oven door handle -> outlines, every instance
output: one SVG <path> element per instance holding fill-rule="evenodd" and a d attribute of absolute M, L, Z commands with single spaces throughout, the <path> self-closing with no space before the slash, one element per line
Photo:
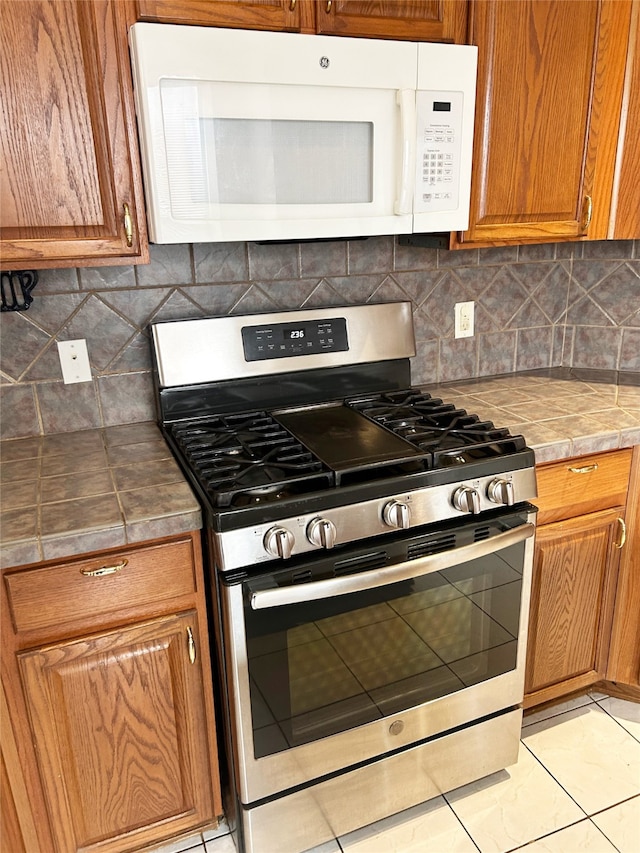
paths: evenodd
<path fill-rule="evenodd" d="M 485 540 L 440 553 L 357 574 L 280 588 L 258 590 L 251 593 L 250 602 L 252 609 L 257 610 L 327 598 L 366 590 L 418 577 L 458 565 L 465 562 L 491 554 L 532 537 L 535 531 L 535 524 L 526 523 L 515 528 Z"/>

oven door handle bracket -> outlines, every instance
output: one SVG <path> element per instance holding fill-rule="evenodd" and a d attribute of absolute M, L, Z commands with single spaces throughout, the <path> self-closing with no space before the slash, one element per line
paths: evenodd
<path fill-rule="evenodd" d="M 250 600 L 252 609 L 257 610 L 327 598 L 370 589 L 418 577 L 458 565 L 496 552 L 532 537 L 535 532 L 535 524 L 526 523 L 515 528 L 488 539 L 448 551 L 400 563 L 396 565 L 357 574 L 287 587 L 261 590 L 251 593 Z"/>

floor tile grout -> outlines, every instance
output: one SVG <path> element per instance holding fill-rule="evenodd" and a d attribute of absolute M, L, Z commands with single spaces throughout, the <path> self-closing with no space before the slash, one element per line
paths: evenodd
<path fill-rule="evenodd" d="M 530 757 L 534 759 L 536 764 L 553 782 L 554 790 L 559 791 L 556 796 L 560 796 L 560 790 L 567 803 L 567 811 L 563 813 L 557 812 L 556 819 L 561 825 L 539 835 L 536 833 L 546 829 L 542 821 L 535 822 L 530 825 L 529 829 L 536 835 L 522 843 L 518 843 L 514 846 L 508 846 L 508 842 L 519 842 L 518 834 L 525 838 L 525 832 L 522 831 L 522 823 L 519 832 L 509 838 L 508 835 L 502 834 L 502 844 L 499 840 L 500 834 L 493 836 L 494 844 L 494 849 L 500 853 L 513 853 L 524 850 L 529 846 L 575 827 L 581 826 L 588 821 L 589 828 L 585 825 L 581 832 L 568 833 L 567 838 L 584 837 L 597 843 L 599 838 L 608 845 L 607 849 L 611 851 L 627 850 L 627 847 L 620 847 L 620 834 L 616 828 L 616 822 L 620 820 L 620 814 L 613 810 L 619 809 L 625 804 L 629 804 L 637 801 L 636 805 L 640 806 L 640 784 L 636 793 L 627 795 L 628 791 L 620 787 L 608 789 L 605 793 L 611 796 L 619 796 L 624 794 L 622 799 L 597 808 L 593 811 L 588 810 L 587 806 L 593 807 L 599 804 L 603 797 L 584 796 L 588 789 L 575 788 L 576 795 L 582 799 L 586 805 L 582 806 L 566 786 L 567 781 L 571 787 L 571 774 L 565 775 L 563 767 L 553 756 L 554 742 L 542 740 L 536 744 L 536 748 L 544 756 L 548 753 L 544 751 L 551 746 L 552 765 L 566 781 L 564 785 L 546 764 L 544 760 L 536 754 L 526 741 L 527 735 L 536 735 L 526 730 L 536 724 L 547 724 L 550 729 L 561 724 L 563 718 L 570 719 L 568 715 L 573 715 L 573 719 L 580 718 L 580 713 L 588 712 L 588 719 L 593 720 L 596 725 L 595 732 L 602 731 L 601 726 L 605 726 L 604 732 L 608 732 L 612 728 L 608 722 L 604 723 L 604 718 L 617 723 L 617 728 L 636 743 L 640 742 L 639 738 L 622 724 L 603 703 L 610 704 L 610 700 L 617 697 L 601 696 L 597 699 L 592 697 L 584 704 L 571 707 L 538 720 L 528 726 L 523 724 L 520 741 L 522 746 Z M 467 813 L 463 809 L 461 817 L 447 797 L 451 792 L 442 795 L 442 800 L 447 810 L 454 819 L 456 825 L 463 831 L 464 836 L 478 853 L 482 853 L 483 849 L 487 849 L 487 841 L 492 837 L 488 832 L 483 836 L 481 832 L 477 841 L 471 833 L 478 834 L 475 822 L 470 824 L 471 830 L 466 827 L 464 818 L 468 820 L 470 813 L 467 807 Z M 214 853 L 220 845 L 225 850 L 224 843 L 217 845 L 218 840 L 222 841 L 230 832 L 227 826 L 227 831 L 205 841 L 204 834 L 200 832 L 201 843 L 182 849 L 180 853 Z M 513 782 L 516 787 L 510 790 L 518 793 L 538 789 L 533 784 L 533 779 L 543 779 L 538 770 L 534 776 L 526 775 L 530 772 L 526 768 L 530 765 L 526 764 L 518 778 L 514 778 Z M 344 842 L 344 837 L 334 839 L 335 846 L 331 846 L 330 841 L 326 843 L 337 853 L 348 853 L 352 848 L 353 843 L 350 839 Z M 594 819 L 613 811 L 613 815 L 600 821 L 605 829 L 601 828 Z M 406 847 L 390 845 L 389 849 L 397 853 L 401 853 Z M 589 732 L 584 728 L 588 720 L 579 720 L 578 732 L 584 731 Z M 385 829 L 381 832 L 380 839 L 385 838 L 384 833 L 388 832 L 391 839 L 393 829 Z M 502 809 L 503 805 L 500 795 L 496 795 L 495 803 Z M 635 814 L 634 806 L 631 806 L 631 811 L 627 808 L 623 814 Z M 619 706 L 621 712 L 619 716 L 625 719 L 624 714 L 625 704 Z M 577 772 L 580 765 L 574 764 L 570 771 Z M 610 838 L 607 831 L 612 833 L 613 837 L 618 838 L 618 844 Z M 628 706 L 634 705 L 629 700 L 619 699 Z M 169 840 L 157 849 L 162 850 L 162 846 L 169 846 L 173 843 Z M 636 751 L 632 746 L 630 741 L 625 741 L 632 750 L 634 756 Z M 467 797 L 466 793 L 459 798 L 462 804 Z M 551 782 L 543 782 L 541 790 L 544 790 L 547 784 L 551 785 Z M 514 797 L 507 788 L 507 804 L 509 800 L 509 796 Z M 571 810 L 578 811 L 581 815 L 571 814 Z M 617 741 L 618 735 L 613 735 L 614 741 L 619 743 L 622 741 Z M 517 787 L 529 784 L 531 778 L 531 787 Z M 360 851 L 360 842 L 356 841 L 356 845 Z M 469 796 L 474 797 L 475 793 L 471 791 Z M 413 822 L 413 816 L 406 819 Z M 411 826 L 411 823 L 404 822 L 406 826 Z M 572 805 L 568 809 L 569 800 Z M 625 836 L 621 836 L 624 844 Z M 635 721 L 632 716 L 632 721 L 635 726 Z M 631 783 L 631 790 L 635 787 Z M 597 713 L 592 715 L 597 708 Z M 569 820 L 565 825 L 564 820 Z M 235 845 L 235 839 L 231 839 Z M 554 843 L 559 844 L 560 840 Z M 415 849 L 411 845 L 411 850 Z M 560 849 L 556 847 L 552 849 Z"/>

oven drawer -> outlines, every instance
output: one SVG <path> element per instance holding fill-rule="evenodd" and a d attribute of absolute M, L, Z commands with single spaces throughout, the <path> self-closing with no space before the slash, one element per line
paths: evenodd
<path fill-rule="evenodd" d="M 632 453 L 631 448 L 567 460 L 537 467 L 538 498 L 534 501 L 539 508 L 538 521 L 540 525 L 563 520 L 587 513 L 624 505 L 626 500 Z"/>
<path fill-rule="evenodd" d="M 5 573 L 4 579 L 14 630 L 18 632 L 43 629 L 70 623 L 88 622 L 91 627 L 102 616 L 111 616 L 118 611 L 144 607 L 168 599 L 196 592 L 194 548 L 191 536 L 182 539 L 146 546 L 117 549 L 93 556 Z"/>

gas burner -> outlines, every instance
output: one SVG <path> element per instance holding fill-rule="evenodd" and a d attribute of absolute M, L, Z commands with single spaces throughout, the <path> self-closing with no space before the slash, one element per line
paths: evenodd
<path fill-rule="evenodd" d="M 215 507 L 249 506 L 276 501 L 293 493 L 326 488 L 332 484 L 333 476 L 316 457 L 264 411 L 240 415 L 220 415 L 202 421 L 173 426 L 171 430 L 174 439 L 204 485 Z"/>
<path fill-rule="evenodd" d="M 406 391 L 386 393 L 370 397 L 350 400 L 346 403 L 367 417 L 384 426 L 421 449 L 433 454 L 433 467 L 449 467 L 484 458 L 488 458 L 514 452 L 525 447 L 525 440 L 520 436 L 511 436 L 508 429 L 496 428 L 491 421 L 481 421 L 479 417 L 430 395 L 411 389 Z"/>

